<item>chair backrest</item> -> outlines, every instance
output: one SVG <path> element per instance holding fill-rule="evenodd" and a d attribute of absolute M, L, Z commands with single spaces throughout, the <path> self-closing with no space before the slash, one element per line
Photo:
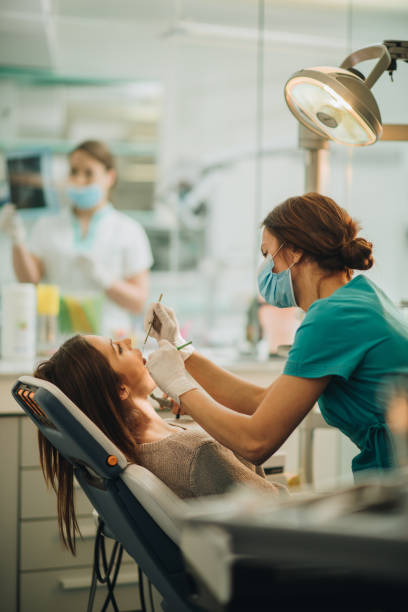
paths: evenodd
<path fill-rule="evenodd" d="M 124 455 L 90 419 L 56 386 L 44 380 L 29 376 L 21 376 L 12 388 L 12 395 L 42 433 L 51 443 L 74 467 L 75 476 L 96 510 L 114 536 L 134 559 L 167 601 L 181 612 L 195 610 L 195 606 L 187 601 L 193 585 L 185 572 L 184 564 L 178 544 L 180 536 L 180 521 L 188 505 L 181 500 L 160 480 L 141 466 L 129 464 Z"/>
<path fill-rule="evenodd" d="M 21 376 L 13 388 L 12 393 L 16 400 L 46 437 L 64 456 L 68 460 L 75 464 L 83 463 L 104 478 L 113 478 L 125 468 L 128 462 L 123 454 L 89 418 L 55 385 L 47 381 L 30 376 Z"/>

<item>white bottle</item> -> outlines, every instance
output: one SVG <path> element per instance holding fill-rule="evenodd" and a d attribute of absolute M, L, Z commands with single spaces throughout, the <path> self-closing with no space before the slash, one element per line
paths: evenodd
<path fill-rule="evenodd" d="M 2 292 L 1 327 L 2 331 L 1 338 L 1 356 L 3 360 L 12 360 L 27 361 L 33 359 L 36 353 L 36 294 L 35 285 L 27 283 L 16 283 L 2 286 Z"/>

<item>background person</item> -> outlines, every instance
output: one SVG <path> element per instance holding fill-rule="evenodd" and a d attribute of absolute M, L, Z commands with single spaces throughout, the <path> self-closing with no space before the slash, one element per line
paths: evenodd
<path fill-rule="evenodd" d="M 142 226 L 128 216 L 114 209 L 109 200 L 109 193 L 116 180 L 115 160 L 103 142 L 89 140 L 78 145 L 69 156 L 70 172 L 66 192 L 71 205 L 57 215 L 41 217 L 35 224 L 28 241 L 23 223 L 14 206 L 6 205 L 0 215 L 0 227 L 10 235 L 13 245 L 13 264 L 16 276 L 20 282 L 38 283 L 42 281 L 59 286 L 62 294 L 77 293 L 99 293 L 105 296 L 102 311 L 101 332 L 113 336 L 131 332 L 131 314 L 138 314 L 143 310 L 149 291 L 149 270 L 153 261 L 149 241 Z"/>
<path fill-rule="evenodd" d="M 360 450 L 351 463 L 355 475 L 369 469 L 383 470 L 394 466 L 391 434 L 386 423 L 386 407 L 380 398 L 380 386 L 387 377 L 408 373 L 408 324 L 401 313 L 379 287 L 363 275 L 353 276 L 353 269 L 366 270 L 373 266 L 372 244 L 357 235 L 359 227 L 346 211 L 329 198 L 316 193 L 310 193 L 303 196 L 288 198 L 265 217 L 261 248 L 265 260 L 258 274 L 259 291 L 267 302 L 281 308 L 300 307 L 306 314 L 296 333 L 283 373 L 266 389 L 246 382 L 218 367 L 189 347 L 180 352 L 173 346 L 184 343 L 174 312 L 161 304 L 153 304 L 146 313 L 145 328 L 155 313 L 161 325 L 152 328 L 151 335 L 159 340 L 160 348 L 149 356 L 148 367 L 153 378 L 163 391 L 181 400 L 183 409 L 219 442 L 255 463 L 262 463 L 279 448 L 317 402 L 326 421 L 349 437 Z M 211 398 L 198 389 L 196 383 L 202 386 Z M 186 369 L 195 380 L 186 377 Z"/>
<path fill-rule="evenodd" d="M 263 470 L 254 466 L 217 442 L 198 426 L 188 427 L 182 424 L 172 424 L 165 421 L 159 416 L 149 401 L 148 396 L 156 386 L 146 367 L 140 351 L 132 348 L 129 339 L 114 342 L 104 337 L 77 335 L 66 341 L 50 359 L 41 363 L 33 375 L 55 384 L 83 411 L 126 456 L 129 461 L 143 466 L 153 473 L 182 498 L 225 493 L 229 487 L 237 483 L 245 484 L 277 495 L 279 489 L 264 478 Z M 73 467 L 51 444 L 39 431 L 39 443 L 41 464 L 45 478 L 56 489 L 60 533 L 66 545 L 74 552 L 77 527 L 73 498 Z"/>

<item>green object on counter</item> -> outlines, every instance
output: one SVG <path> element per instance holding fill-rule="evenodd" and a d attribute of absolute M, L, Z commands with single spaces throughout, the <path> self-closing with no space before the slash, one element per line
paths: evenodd
<path fill-rule="evenodd" d="M 90 296 L 79 298 L 75 296 L 66 294 L 61 296 L 60 301 L 59 320 L 59 333 L 83 333 L 100 334 L 103 302 L 104 298 L 100 295 Z"/>
<path fill-rule="evenodd" d="M 66 303 L 62 296 L 60 298 L 58 321 L 59 333 L 71 333 L 72 329 L 71 321 Z"/>
<path fill-rule="evenodd" d="M 99 334 L 101 325 L 102 314 L 103 298 L 98 296 L 98 298 L 88 298 L 83 301 L 81 305 L 88 320 L 91 328 L 91 333 L 95 334 Z"/>

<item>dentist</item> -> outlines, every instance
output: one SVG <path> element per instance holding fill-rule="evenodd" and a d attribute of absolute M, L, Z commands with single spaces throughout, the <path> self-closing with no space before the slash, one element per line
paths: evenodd
<path fill-rule="evenodd" d="M 364 275 L 353 276 L 354 269 L 367 270 L 373 266 L 372 244 L 357 235 L 359 227 L 346 211 L 329 198 L 316 193 L 309 193 L 302 196 L 289 198 L 270 212 L 264 220 L 261 250 L 265 260 L 258 274 L 259 291 L 267 302 L 281 308 L 298 306 L 306 313 L 294 339 L 283 373 L 266 389 L 240 379 L 212 363 L 189 346 L 179 352 L 175 347 L 184 343 L 173 311 L 158 303 L 151 304 L 146 316 L 146 327 L 155 314 L 161 325 L 156 320 L 151 333 L 159 342 L 159 349 L 150 354 L 147 365 L 151 375 L 160 388 L 181 402 L 182 409 L 222 444 L 254 463 L 262 463 L 279 448 L 317 402 L 326 421 L 339 429 L 355 443 L 360 451 L 351 462 L 354 475 L 369 469 L 381 470 L 393 467 L 391 436 L 386 421 L 386 407 L 381 398 L 381 389 L 387 377 L 408 372 L 408 324 L 384 292 Z"/>
<path fill-rule="evenodd" d="M 115 160 L 104 143 L 90 140 L 78 145 L 69 156 L 70 171 L 65 193 L 71 205 L 55 216 L 43 216 L 35 224 L 27 241 L 23 222 L 12 205 L 5 206 L 1 214 L 1 228 L 11 236 L 13 247 L 13 264 L 16 276 L 20 282 L 38 283 L 42 281 L 58 285 L 62 293 L 79 292 L 92 292 L 104 295 L 101 333 L 116 337 L 116 331 L 122 329 L 128 334 L 131 323 L 130 315 L 142 312 L 149 290 L 149 270 L 153 261 L 149 242 L 142 226 L 126 215 L 114 209 L 109 200 L 110 191 L 116 180 Z"/>

